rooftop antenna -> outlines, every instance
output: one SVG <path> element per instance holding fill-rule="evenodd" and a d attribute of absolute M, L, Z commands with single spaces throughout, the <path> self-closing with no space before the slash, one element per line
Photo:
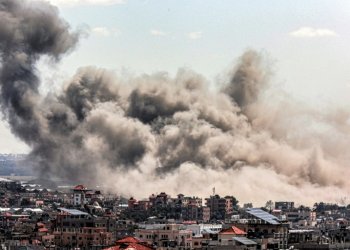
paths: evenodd
<path fill-rule="evenodd" d="M 213 192 L 213 196 L 215 196 L 215 188 L 214 186 L 212 190 Z"/>

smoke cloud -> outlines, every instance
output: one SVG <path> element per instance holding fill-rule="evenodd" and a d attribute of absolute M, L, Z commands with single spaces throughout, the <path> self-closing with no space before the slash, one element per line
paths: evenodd
<path fill-rule="evenodd" d="M 36 63 L 43 55 L 57 61 L 76 46 L 79 34 L 70 30 L 69 25 L 59 17 L 57 9 L 47 3 L 15 0 L 0 0 L 0 67 L 1 109 L 14 134 L 31 147 L 30 157 L 35 163 L 37 172 L 43 179 L 62 178 L 73 183 L 81 182 L 91 186 L 99 185 L 107 190 L 140 197 L 144 197 L 153 192 L 164 190 L 173 194 L 180 192 L 207 196 L 214 185 L 219 193 L 236 195 L 242 202 L 252 200 L 262 203 L 269 199 L 292 199 L 309 204 L 321 198 L 332 200 L 346 195 L 349 154 L 349 111 L 321 113 L 293 103 L 290 98 L 274 99 L 267 94 L 270 90 L 270 71 L 261 54 L 254 51 L 245 52 L 230 72 L 222 90 L 216 91 L 209 90 L 207 80 L 202 76 L 188 69 L 180 69 L 175 77 L 162 73 L 125 78 L 92 66 L 80 68 L 72 79 L 63 86 L 62 91 L 44 96 L 39 95 L 39 73 L 36 68 Z"/>

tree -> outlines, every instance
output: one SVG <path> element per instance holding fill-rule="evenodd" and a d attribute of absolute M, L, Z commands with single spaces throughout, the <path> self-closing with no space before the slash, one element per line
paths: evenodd
<path fill-rule="evenodd" d="M 239 201 L 233 196 L 225 196 L 226 199 L 231 199 L 232 207 L 236 209 L 238 208 L 238 205 Z"/>
<path fill-rule="evenodd" d="M 265 205 L 265 207 L 270 213 L 274 207 L 274 202 L 272 200 L 268 200 Z"/>
<path fill-rule="evenodd" d="M 253 208 L 253 204 L 251 203 L 245 203 L 243 206 L 244 209 L 251 208 Z"/>

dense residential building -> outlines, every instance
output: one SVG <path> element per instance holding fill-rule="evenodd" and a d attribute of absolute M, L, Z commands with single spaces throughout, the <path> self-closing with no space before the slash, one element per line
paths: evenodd
<path fill-rule="evenodd" d="M 111 217 L 96 217 L 82 211 L 74 209 L 59 208 L 60 213 L 57 214 L 57 218 L 53 226 L 54 228 L 55 244 L 67 247 L 78 247 L 82 249 L 89 249 L 94 246 L 109 245 L 113 243 L 116 239 L 116 223 L 115 218 Z"/>
<path fill-rule="evenodd" d="M 226 209 L 226 199 L 222 198 L 218 195 L 214 195 L 206 199 L 206 206 L 210 208 L 210 215 L 211 219 L 216 219 L 221 220 L 225 219 Z"/>
<path fill-rule="evenodd" d="M 89 189 L 83 185 L 52 190 L 35 183 L 22 183 L 2 178 L 0 182 L 0 249 L 73 249 L 77 250 L 94 249 L 154 249 L 158 250 L 169 249 L 179 250 L 190 249 L 218 250 L 235 249 L 241 250 L 270 249 L 329 249 L 350 248 L 350 206 L 338 206 L 337 204 L 317 203 L 311 208 L 303 206 L 295 207 L 293 202 L 274 202 L 275 209 L 271 200 L 265 208 L 254 208 L 251 202 L 241 208 L 233 196 L 220 196 L 216 194 L 204 199 L 197 197 L 180 194 L 174 197 L 164 192 L 152 195 L 145 199 L 138 200 L 132 197 L 128 199 L 113 194 L 105 194 L 98 190 Z"/>
<path fill-rule="evenodd" d="M 227 217 L 231 216 L 233 212 L 233 210 L 236 206 L 238 202 L 237 201 L 233 196 L 229 196 L 221 197 L 218 195 L 214 195 L 207 198 L 206 199 L 206 206 L 209 207 L 210 211 L 210 215 L 211 219 L 222 220 L 223 220 Z"/>
<path fill-rule="evenodd" d="M 148 244 L 167 249 L 171 248 L 174 249 L 192 249 L 192 231 L 187 229 L 183 228 L 181 224 L 149 224 L 144 226 L 146 227 L 135 230 L 135 237 L 145 240 Z"/>
<path fill-rule="evenodd" d="M 294 209 L 294 202 L 280 201 L 276 201 L 275 204 L 275 209 L 286 210 L 290 210 Z"/>
<path fill-rule="evenodd" d="M 240 219 L 234 222 L 233 221 L 233 225 L 247 233 L 247 237 L 251 239 L 255 239 L 259 244 L 268 249 L 287 249 L 287 242 L 289 223 L 281 221 L 276 217 L 269 213 L 261 209 L 257 208 L 250 208 L 245 210 L 244 219 Z"/>
<path fill-rule="evenodd" d="M 89 190 L 83 185 L 78 185 L 74 187 L 73 192 L 73 205 L 76 206 L 81 206 L 87 203 L 86 197 L 86 193 L 91 190 Z"/>

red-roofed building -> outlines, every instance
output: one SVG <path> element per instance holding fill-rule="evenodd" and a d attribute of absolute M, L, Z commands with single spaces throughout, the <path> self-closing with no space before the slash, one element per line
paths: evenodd
<path fill-rule="evenodd" d="M 75 186 L 73 190 L 76 191 L 80 191 L 87 190 L 87 188 L 83 185 L 80 184 L 80 185 Z"/>
<path fill-rule="evenodd" d="M 233 226 L 230 227 L 226 229 L 221 230 L 219 233 L 220 234 L 229 234 L 234 235 L 231 237 L 240 236 L 246 236 L 247 234 L 246 232 L 242 230 L 237 227 Z"/>
<path fill-rule="evenodd" d="M 45 227 L 45 224 L 41 222 L 39 222 L 36 224 L 38 228 L 42 228 Z"/>
<path fill-rule="evenodd" d="M 128 236 L 116 242 L 116 246 L 110 247 L 103 250 L 122 250 L 120 249 L 131 250 L 154 250 L 155 248 L 149 245 L 145 242 L 140 240 L 140 239 L 134 237 Z"/>
<path fill-rule="evenodd" d="M 145 242 L 140 240 L 140 239 L 130 236 L 128 236 L 126 237 L 121 239 L 116 242 L 119 243 L 136 243 Z"/>
<path fill-rule="evenodd" d="M 247 233 L 237 227 L 233 226 L 229 227 L 229 228 L 221 230 L 218 235 L 218 239 L 220 243 L 220 245 L 231 245 L 232 243 L 232 238 L 235 237 L 246 237 L 247 235 Z"/>
<path fill-rule="evenodd" d="M 49 230 L 46 228 L 40 228 L 39 227 L 38 232 L 43 233 L 47 233 Z"/>

